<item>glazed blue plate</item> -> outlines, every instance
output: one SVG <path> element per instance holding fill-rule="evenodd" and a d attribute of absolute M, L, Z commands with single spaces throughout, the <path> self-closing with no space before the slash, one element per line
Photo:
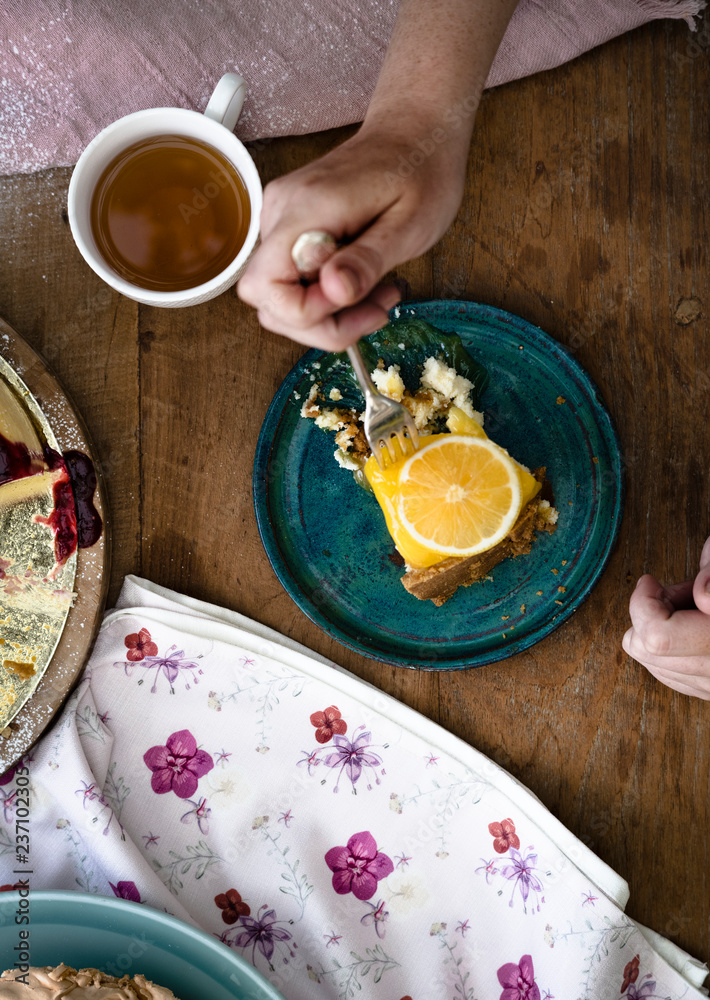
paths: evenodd
<path fill-rule="evenodd" d="M 123 900 L 70 891 L 31 891 L 30 898 L 30 963 L 35 966 L 55 966 L 62 962 L 75 968 L 92 967 L 116 976 L 141 974 L 151 981 L 168 988 L 181 1000 L 283 1000 L 282 996 L 258 971 L 214 937 L 161 911 Z M 19 894 L 9 891 L 0 894 L 0 970 L 13 965 L 21 927 L 14 923 Z"/>
<path fill-rule="evenodd" d="M 504 561 L 494 568 L 491 578 L 460 589 L 440 608 L 411 596 L 399 582 L 403 572 L 378 505 L 333 459 L 334 438 L 300 416 L 300 406 L 325 353 L 311 349 L 295 366 L 279 388 L 264 419 L 256 451 L 253 482 L 255 510 L 262 541 L 277 576 L 298 607 L 328 634 L 358 653 L 389 664 L 431 669 L 454 669 L 478 666 L 514 655 L 544 638 L 573 614 L 594 587 L 614 547 L 623 513 L 624 485 L 623 463 L 616 431 L 597 387 L 571 353 L 542 331 L 519 317 L 489 306 L 463 301 L 433 301 L 409 304 L 399 312 L 425 320 L 445 332 L 457 332 L 471 357 L 485 367 L 491 379 L 482 399 L 487 434 L 530 469 L 545 465 L 559 515 L 556 533 L 538 535 L 530 555 Z"/>

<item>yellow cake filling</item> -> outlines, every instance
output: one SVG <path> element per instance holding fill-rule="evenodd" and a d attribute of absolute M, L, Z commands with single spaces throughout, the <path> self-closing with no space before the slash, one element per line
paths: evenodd
<path fill-rule="evenodd" d="M 423 435 L 415 456 L 402 456 L 382 470 L 373 455 L 365 462 L 364 473 L 382 509 L 389 532 L 408 567 L 415 569 L 429 568 L 453 556 L 465 557 L 486 551 L 499 543 L 511 530 L 521 511 L 540 490 L 540 483 L 502 448 L 489 439 L 478 421 L 457 405 L 452 405 L 447 412 L 447 433 Z"/>

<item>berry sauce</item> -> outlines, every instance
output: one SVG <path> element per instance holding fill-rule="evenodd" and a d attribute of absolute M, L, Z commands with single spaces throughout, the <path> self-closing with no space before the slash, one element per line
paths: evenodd
<path fill-rule="evenodd" d="M 78 546 L 82 548 L 89 548 L 97 542 L 102 533 L 103 526 L 101 517 L 94 505 L 93 498 L 97 483 L 97 478 L 92 460 L 85 454 L 76 450 L 65 451 L 63 456 L 70 477 L 74 500 Z"/>
<path fill-rule="evenodd" d="M 0 485 L 6 482 L 32 475 L 42 471 L 44 467 L 43 457 L 35 453 L 31 453 L 24 443 L 11 441 L 0 433 Z"/>
<path fill-rule="evenodd" d="M 95 470 L 91 459 L 81 451 L 71 450 L 62 455 L 45 445 L 43 457 L 30 452 L 24 443 L 10 441 L 0 433 L 0 484 L 38 474 L 47 468 L 53 472 L 61 470 L 53 485 L 54 508 L 49 516 L 36 519 L 50 528 L 53 532 L 56 565 L 61 567 L 78 547 L 87 548 L 95 544 L 101 535 L 103 526 L 101 518 L 93 503 L 93 498 L 97 482 Z"/>

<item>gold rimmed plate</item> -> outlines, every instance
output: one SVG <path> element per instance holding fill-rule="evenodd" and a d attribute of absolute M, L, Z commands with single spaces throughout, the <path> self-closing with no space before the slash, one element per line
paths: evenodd
<path fill-rule="evenodd" d="M 60 455 L 60 446 L 47 419 L 26 385 L 7 361 L 0 357 L 0 430 L 5 469 L 0 484 L 0 731 L 4 731 L 31 697 L 49 665 L 62 633 L 73 601 L 77 559 L 76 549 L 70 552 L 64 536 L 71 532 L 73 543 L 75 515 L 73 499 Z M 63 502 L 65 510 L 57 508 Z"/>
<path fill-rule="evenodd" d="M 0 320 L 0 406 L 4 405 L 4 426 L 32 444 L 32 452 L 38 456 L 34 474 L 0 484 L 0 751 L 0 775 L 29 750 L 54 717 L 71 690 L 88 657 L 99 626 L 106 598 L 110 549 L 104 484 L 86 428 L 71 401 L 42 358 L 7 324 Z M 68 552 L 61 547 L 68 536 L 60 523 L 62 514 L 72 502 L 79 506 L 80 547 Z M 70 486 L 63 471 L 65 465 L 72 473 Z"/>

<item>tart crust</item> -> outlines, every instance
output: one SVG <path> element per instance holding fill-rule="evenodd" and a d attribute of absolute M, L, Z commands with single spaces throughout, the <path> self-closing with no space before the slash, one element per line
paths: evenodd
<path fill-rule="evenodd" d="M 420 600 L 431 600 L 438 607 L 444 604 L 460 586 L 466 587 L 479 580 L 485 578 L 496 565 L 511 556 L 526 555 L 530 553 L 536 532 L 544 531 L 552 534 L 556 529 L 556 519 L 551 517 L 554 501 L 550 484 L 545 478 L 546 468 L 541 467 L 533 471 L 534 477 L 542 484 L 539 492 L 523 509 L 509 535 L 494 547 L 482 553 L 467 557 L 452 557 L 425 569 L 408 569 L 401 581 L 406 590 Z"/>

